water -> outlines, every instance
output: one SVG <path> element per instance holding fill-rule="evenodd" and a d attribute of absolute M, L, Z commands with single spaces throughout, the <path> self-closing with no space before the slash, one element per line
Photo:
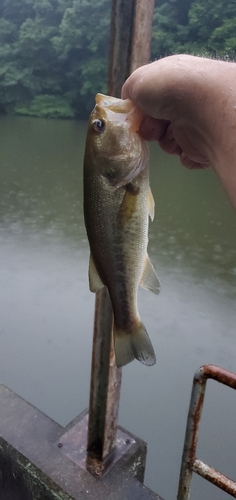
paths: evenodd
<path fill-rule="evenodd" d="M 83 222 L 82 205 L 82 166 L 86 126 L 83 122 L 46 120 L 29 118 L 0 117 L 0 287 L 1 299 L 0 322 L 0 381 L 64 426 L 88 406 L 94 299 L 88 288 L 87 271 L 89 251 Z M 236 372 L 235 311 L 236 287 L 236 216 L 212 171 L 190 172 L 181 167 L 176 159 L 167 156 L 151 144 L 151 182 L 156 205 L 156 216 L 150 227 L 149 254 L 158 272 L 162 285 L 162 291 L 159 297 L 140 289 L 140 312 L 152 340 L 157 356 L 157 364 L 150 369 L 135 361 L 123 369 L 123 377 L 119 423 L 148 442 L 148 452 L 145 483 L 166 500 L 176 499 L 178 479 L 192 379 L 196 369 L 204 363 L 213 363 Z M 236 480 L 235 449 L 236 443 L 235 422 L 236 404 L 234 391 L 209 380 L 200 431 L 197 456 Z M 230 497 L 195 475 L 193 480 L 191 500 L 223 500 Z"/>

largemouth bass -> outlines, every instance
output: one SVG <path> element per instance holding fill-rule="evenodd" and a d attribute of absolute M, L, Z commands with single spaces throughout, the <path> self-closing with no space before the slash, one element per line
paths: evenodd
<path fill-rule="evenodd" d="M 153 365 L 156 361 L 154 351 L 146 330 L 141 321 L 137 306 L 137 295 L 139 285 L 157 294 L 160 290 L 160 284 L 147 253 L 148 235 L 148 217 L 154 218 L 154 203 L 149 184 L 148 151 L 146 143 L 137 133 L 142 117 L 141 112 L 135 108 L 129 99 L 123 100 L 97 93 L 96 103 L 89 120 L 84 161 L 84 216 L 91 252 L 89 270 L 90 291 L 95 292 L 106 285 L 110 295 L 114 316 L 114 325 L 113 329 L 116 360 L 117 367 L 125 365 L 135 358 L 146 365 Z"/>

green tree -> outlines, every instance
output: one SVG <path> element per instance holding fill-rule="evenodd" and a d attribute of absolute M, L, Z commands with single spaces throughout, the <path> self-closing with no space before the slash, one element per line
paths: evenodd
<path fill-rule="evenodd" d="M 236 16 L 231 19 L 226 19 L 221 26 L 217 27 L 213 32 L 209 40 L 209 45 L 212 51 L 219 56 L 227 57 L 228 58 L 235 59 L 236 55 Z"/>
<path fill-rule="evenodd" d="M 110 23 L 110 14 L 111 0 L 47 0 L 0 0 L 0 112 L 20 113 L 41 116 L 61 117 L 84 116 L 93 106 L 95 93 L 106 91 Z M 161 0 L 155 0 L 152 42 L 152 59 L 162 57 L 173 53 L 186 52 L 196 54 L 204 54 L 234 59 L 236 55 L 236 0 Z"/>
<path fill-rule="evenodd" d="M 236 10 L 236 5 L 235 0 L 228 0 L 226 3 L 225 0 L 195 0 L 192 4 L 189 13 L 189 23 L 191 31 L 192 37 L 193 35 L 197 38 L 202 41 L 207 41 L 209 37 L 216 27 L 221 26 L 225 19 L 229 19 L 235 16 Z"/>
<path fill-rule="evenodd" d="M 1 17 L 12 22 L 19 27 L 25 20 L 29 18 L 33 18 L 35 14 L 33 8 L 34 0 L 2 0 L 2 8 Z"/>
<path fill-rule="evenodd" d="M 231 58 L 235 58 L 234 37 L 234 19 L 236 16 L 236 4 L 235 0 L 204 0 L 156 0 L 155 5 L 153 29 L 152 42 L 152 58 L 183 52 L 198 54 L 206 54 L 216 56 L 227 56 Z"/>
<path fill-rule="evenodd" d="M 232 36 L 232 30 L 235 24 L 230 22 L 229 21 L 236 17 L 236 4 L 235 0 L 228 0 L 226 3 L 225 0 L 195 0 L 192 5 L 189 11 L 189 32 L 190 48 L 194 51 L 199 50 L 212 54 L 213 56 L 222 55 L 227 55 L 227 51 L 225 43 L 226 39 Z M 235 52 L 231 49 L 230 57 L 235 57 Z M 216 40 L 218 37 L 218 44 Z"/>
<path fill-rule="evenodd" d="M 4 46 L 2 45 L 7 44 L 9 45 L 13 43 L 17 40 L 17 28 L 15 24 L 6 19 L 2 18 L 0 18 L 0 46 Z"/>
<path fill-rule="evenodd" d="M 17 63 L 17 52 L 16 43 L 18 35 L 17 30 L 17 26 L 12 22 L 4 18 L 0 18 L 0 93 L 1 97 L 0 104 L 0 112 L 12 109 L 14 103 L 21 91 L 22 90 L 20 80 L 24 76 Z"/>
<path fill-rule="evenodd" d="M 106 88 L 108 49 L 109 43 L 110 21 L 110 0 L 97 0 L 95 3 L 90 0 L 80 0 L 80 2 L 74 0 L 73 6 L 66 9 L 59 28 L 59 35 L 53 38 L 53 43 L 59 59 L 64 63 L 63 71 L 65 75 L 63 85 L 65 94 L 70 100 L 77 116 L 88 112 L 91 108 L 94 101 L 94 95 L 98 92 L 104 92 Z"/>
<path fill-rule="evenodd" d="M 34 104 L 34 99 L 40 95 L 49 95 L 54 94 L 62 97 L 61 81 L 62 77 L 61 64 L 57 57 L 52 43 L 52 39 L 57 33 L 62 16 L 57 9 L 57 0 L 36 0 L 32 3 L 23 1 L 23 6 L 30 4 L 31 10 L 24 11 L 27 18 L 19 27 L 3 17 L 0 20 L 0 40 L 6 43 L 1 44 L 0 53 L 0 92 L 2 97 L 0 110 L 10 112 L 18 112 L 19 109 L 24 109 L 27 113 L 27 106 L 30 115 L 35 109 L 35 114 L 38 114 L 38 106 Z M 9 3 L 4 11 L 5 15 L 13 19 L 16 12 L 11 13 Z M 60 103 L 60 109 L 66 109 L 60 99 L 54 102 Z M 18 5 L 17 1 L 13 0 L 15 8 Z M 69 103 L 67 103 L 67 111 L 66 115 L 68 116 Z"/>
<path fill-rule="evenodd" d="M 47 118 L 73 118 L 74 114 L 67 99 L 64 97 L 53 95 L 49 95 L 45 94 L 43 95 L 38 95 L 26 106 L 20 106 L 16 108 L 17 114 L 25 115 L 42 117 Z"/>
<path fill-rule="evenodd" d="M 186 50 L 185 47 L 189 35 L 188 14 L 189 9 L 192 0 L 156 0 L 154 12 L 152 37 L 151 52 L 153 58 L 157 58 L 166 56 Z"/>
<path fill-rule="evenodd" d="M 61 3 L 58 2 L 58 0 L 34 0 L 33 8 L 36 16 L 40 19 L 43 24 L 50 26 L 54 26 L 58 28 L 59 25 L 61 21 L 62 15 L 63 14 L 65 9 L 65 4 L 62 13 L 61 10 Z"/>
<path fill-rule="evenodd" d="M 22 67 L 28 67 L 31 71 L 35 85 L 34 95 L 51 89 L 51 93 L 61 91 L 60 82 L 60 70 L 51 38 L 56 34 L 56 27 L 46 25 L 37 15 L 35 19 L 28 19 L 22 24 L 19 32 L 18 47 L 18 56 Z"/>

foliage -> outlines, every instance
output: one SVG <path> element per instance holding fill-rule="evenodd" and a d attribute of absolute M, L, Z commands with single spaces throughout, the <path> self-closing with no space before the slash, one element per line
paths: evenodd
<path fill-rule="evenodd" d="M 220 56 L 235 59 L 236 55 L 234 36 L 235 19 L 236 15 L 236 4 L 235 0 L 202 0 L 156 0 L 155 7 L 152 43 L 152 57 L 154 58 L 181 52 L 203 55 L 208 55 L 216 57 Z"/>
<path fill-rule="evenodd" d="M 93 106 L 94 96 L 97 92 L 106 92 L 107 65 L 109 41 L 111 0 L 57 0 L 0 0 L 0 112 L 14 113 L 48 117 L 84 117 Z M 235 59 L 236 51 L 236 0 L 161 0 L 155 0 L 152 41 L 152 59 L 162 57 L 173 53 L 186 52 Z"/>
<path fill-rule="evenodd" d="M 107 60 L 109 41 L 110 9 L 111 0 L 97 0 L 96 3 L 89 0 L 2 0 L 0 7 L 0 112 L 5 112 L 55 117 L 68 117 L 83 116 L 93 107 L 94 93 L 106 91 Z"/>
<path fill-rule="evenodd" d="M 226 19 L 221 26 L 217 27 L 213 32 L 209 40 L 209 44 L 216 54 L 223 56 L 227 55 L 228 58 L 234 58 L 236 53 L 236 16 L 231 19 Z"/>
<path fill-rule="evenodd" d="M 25 115 L 42 117 L 47 118 L 73 118 L 74 114 L 67 99 L 64 97 L 49 95 L 38 95 L 30 102 L 28 106 L 22 107 L 18 106 L 15 110 L 17 114 Z"/>
<path fill-rule="evenodd" d="M 98 91 L 105 92 L 106 86 L 107 62 L 109 39 L 110 11 L 110 1 L 106 0 L 100 0 L 95 3 L 90 0 L 75 0 L 72 6 L 66 9 L 59 28 L 59 34 L 52 39 L 53 45 L 58 58 L 62 65 L 64 77 L 63 82 L 63 89 L 67 96 L 70 96 L 75 115 L 80 116 L 88 112 L 94 104 L 94 96 Z"/>

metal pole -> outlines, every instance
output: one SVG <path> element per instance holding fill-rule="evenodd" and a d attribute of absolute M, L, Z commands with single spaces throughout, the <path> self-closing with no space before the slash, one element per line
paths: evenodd
<path fill-rule="evenodd" d="M 136 4 L 135 13 L 133 34 L 132 45 L 132 52 L 130 70 L 130 74 L 137 68 L 148 63 L 150 59 L 150 44 L 151 40 L 152 26 L 154 7 L 154 0 L 136 0 Z"/>
<path fill-rule="evenodd" d="M 91 473 L 101 476 L 107 462 L 112 460 L 112 454 L 115 449 L 116 433 L 117 429 L 122 371 L 116 367 L 112 329 L 113 319 L 110 298 L 107 289 L 103 288 L 96 293 L 93 348 L 91 378 L 88 433 L 87 453 L 87 466 Z M 113 0 L 111 18 L 111 34 L 107 94 L 120 98 L 122 85 L 132 70 L 142 64 L 149 62 L 150 40 L 154 0 L 150 0 L 150 5 L 144 0 Z M 139 27 L 142 29 L 140 34 Z"/>
<path fill-rule="evenodd" d="M 121 382 L 122 370 L 116 368 L 112 331 L 113 318 L 112 313 L 112 307 L 107 289 L 103 288 L 96 294 L 94 324 L 94 331 L 92 361 L 89 414 L 88 434 L 87 451 L 88 449 L 87 462 L 87 466 L 91 473 L 98 475 L 100 461 L 101 463 L 107 459 L 115 448 L 115 443 L 117 427 L 119 404 Z"/>
<path fill-rule="evenodd" d="M 134 28 L 135 10 L 135 5 L 137 0 L 112 0 L 111 24 L 110 47 L 107 93 L 115 97 L 120 97 L 121 93 L 121 89 L 124 82 L 130 74 L 131 70 L 132 46 Z"/>

